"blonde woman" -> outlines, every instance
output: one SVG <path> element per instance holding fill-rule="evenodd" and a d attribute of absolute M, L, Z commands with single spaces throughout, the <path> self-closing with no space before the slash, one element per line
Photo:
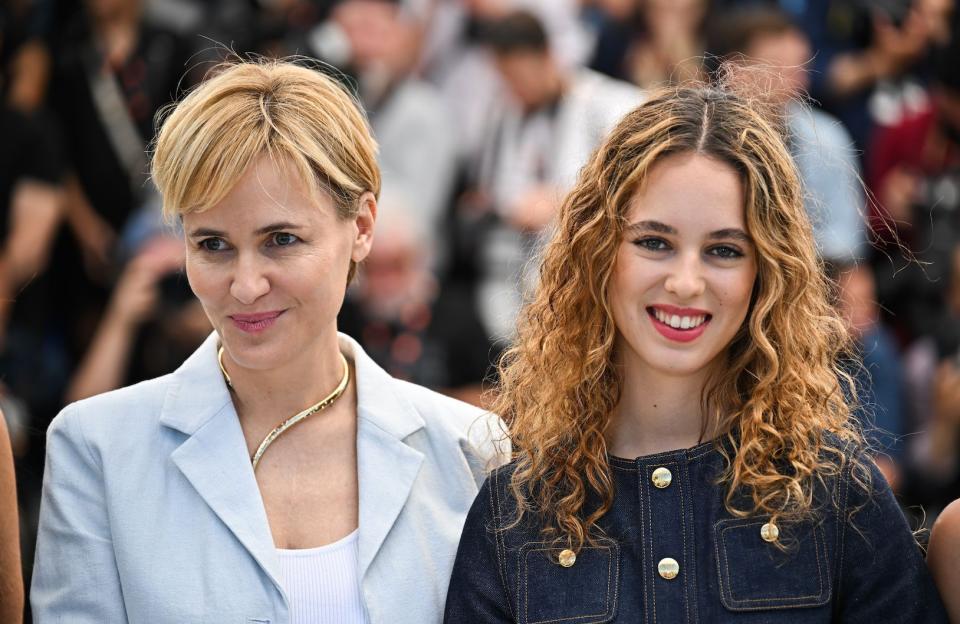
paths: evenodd
<path fill-rule="evenodd" d="M 509 424 L 515 460 L 489 477 L 468 516 L 447 596 L 446 623 L 743 622 L 945 622 L 944 610 L 909 528 L 881 474 L 864 453 L 846 399 L 851 378 L 838 366 L 850 343 L 842 322 L 828 303 L 828 289 L 816 256 L 797 173 L 776 127 L 750 102 L 717 88 L 692 86 L 658 93 L 621 121 L 580 174 L 578 184 L 564 202 L 554 236 L 545 249 L 539 288 L 522 316 L 518 338 L 501 366 L 502 392 L 495 407 Z"/>
<path fill-rule="evenodd" d="M 336 319 L 347 284 L 371 247 L 381 178 L 366 120 L 353 101 L 334 81 L 315 71 L 283 62 L 232 65 L 190 93 L 165 119 L 156 142 L 152 171 L 167 215 L 180 219 L 185 234 L 187 278 L 215 330 L 203 345 L 172 375 L 71 404 L 51 424 L 31 600 L 36 622 L 253 623 L 424 623 L 439 622 L 461 525 L 491 454 L 480 410 L 389 377 L 352 339 L 337 332 Z"/>

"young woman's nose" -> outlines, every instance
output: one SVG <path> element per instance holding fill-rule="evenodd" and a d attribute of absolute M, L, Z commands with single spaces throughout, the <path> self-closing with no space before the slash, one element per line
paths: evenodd
<path fill-rule="evenodd" d="M 230 287 L 230 293 L 236 300 L 245 305 L 253 303 L 270 290 L 270 282 L 266 275 L 264 263 L 254 254 L 239 253 L 236 262 L 235 268 Z"/>
<path fill-rule="evenodd" d="M 670 270 L 664 285 L 666 290 L 675 295 L 680 301 L 689 301 L 704 293 L 705 287 L 702 262 L 698 254 L 679 255 Z"/>

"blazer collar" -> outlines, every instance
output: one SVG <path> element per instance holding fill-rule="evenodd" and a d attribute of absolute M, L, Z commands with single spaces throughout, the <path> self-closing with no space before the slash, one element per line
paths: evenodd
<path fill-rule="evenodd" d="M 204 500 L 244 546 L 280 589 L 277 556 L 262 500 L 247 452 L 245 440 L 227 387 L 217 363 L 218 337 L 214 331 L 172 376 L 160 417 L 160 423 L 189 436 L 171 455 L 173 461 Z M 339 338 L 340 349 L 354 364 L 358 411 L 357 444 L 359 501 L 359 575 L 363 578 L 406 502 L 423 461 L 424 455 L 403 441 L 424 427 L 424 421 L 391 376 L 374 362 L 353 339 L 341 334 Z"/>

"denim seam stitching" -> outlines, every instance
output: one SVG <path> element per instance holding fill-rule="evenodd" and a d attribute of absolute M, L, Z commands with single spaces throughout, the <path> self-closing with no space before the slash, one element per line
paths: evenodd
<path fill-rule="evenodd" d="M 634 465 L 634 471 L 639 481 L 638 485 L 641 508 L 640 518 L 641 538 L 641 560 L 643 559 L 644 545 L 646 542 L 646 528 L 643 519 L 642 508 L 644 504 L 644 497 L 645 487 L 643 477 L 638 468 Z M 648 574 L 651 574 L 647 565 L 641 565 L 642 581 L 644 600 L 644 621 L 648 622 L 648 608 L 650 601 L 648 597 Z"/>
<path fill-rule="evenodd" d="M 648 542 L 649 548 L 649 559 L 651 566 L 654 564 L 652 520 L 652 510 L 653 500 L 650 494 L 650 480 L 652 477 L 649 464 L 645 468 L 644 486 L 647 492 L 648 506 L 648 525 L 651 530 L 651 538 Z M 657 623 L 656 598 L 656 579 L 652 574 L 651 569 L 652 589 L 651 593 L 652 598 L 653 624 Z"/>
<path fill-rule="evenodd" d="M 682 475 L 680 475 L 680 466 L 677 464 L 678 480 L 678 485 L 681 501 L 680 510 L 683 550 L 683 559 L 685 568 L 688 564 L 687 553 L 686 527 L 685 520 L 686 501 L 684 493 Z M 686 572 L 684 578 L 682 579 L 685 602 L 685 609 L 687 621 L 691 621 L 690 612 L 690 600 L 689 596 L 687 578 L 693 578 L 695 577 Z"/>
<path fill-rule="evenodd" d="M 602 549 L 610 551 L 610 557 L 608 560 L 608 570 L 607 591 L 605 601 L 605 609 L 604 613 L 596 614 L 588 614 L 548 620 L 539 620 L 532 622 L 529 619 L 529 615 L 528 611 L 529 607 L 528 588 L 527 580 L 528 572 L 527 558 L 530 553 L 543 552 L 550 552 L 552 548 L 530 549 L 525 551 L 521 560 L 523 569 L 524 601 L 524 610 L 523 615 L 525 624 L 549 624 L 557 622 L 599 617 L 608 617 L 610 614 L 610 596 L 611 574 L 612 559 L 614 555 L 614 549 L 609 546 L 599 546 L 595 549 Z M 522 548 L 526 547 L 533 544 L 544 543 L 542 542 L 527 542 Z M 619 558 L 617 558 L 617 569 L 619 575 Z"/>
<path fill-rule="evenodd" d="M 845 517 L 847 513 L 848 498 L 850 485 L 849 480 L 852 479 L 852 468 L 848 465 L 847 470 L 850 474 L 850 478 L 846 479 L 841 475 L 843 489 L 842 494 L 841 514 L 839 514 L 837 519 L 839 538 L 839 560 L 837 578 L 838 587 L 837 594 L 838 600 L 841 593 L 841 585 L 843 577 L 843 570 L 845 559 L 845 536 L 847 527 L 850 522 L 843 522 L 841 526 L 841 515 Z"/>
<path fill-rule="evenodd" d="M 508 608 L 513 616 L 513 606 L 509 591 L 509 585 L 506 570 L 506 559 L 505 546 L 502 542 L 503 538 L 500 521 L 499 484 L 499 475 L 494 471 L 493 476 L 494 480 L 493 487 L 490 488 L 490 495 L 489 499 L 495 528 L 494 534 L 495 544 L 495 550 L 498 561 L 498 572 L 507 600 Z"/>
<path fill-rule="evenodd" d="M 777 608 L 777 606 L 757 605 L 751 607 L 746 605 L 753 603 L 784 601 L 796 602 L 813 598 L 820 600 L 823 593 L 823 575 L 820 542 L 818 538 L 818 531 L 815 526 L 813 531 L 814 543 L 814 553 L 817 561 L 818 571 L 818 581 L 819 589 L 817 594 L 793 597 L 788 596 L 767 598 L 739 599 L 734 598 L 732 594 L 732 587 L 728 587 L 728 599 L 731 604 L 738 609 L 751 610 Z M 744 523 L 732 523 L 721 529 L 721 540 L 725 539 L 725 533 L 729 530 L 752 526 L 761 525 L 762 521 L 755 521 Z M 729 559 L 726 555 L 726 548 L 724 544 L 724 568 L 728 577 L 731 577 L 729 569 Z M 779 607 L 795 607 L 804 605 L 786 604 Z M 723 591 L 721 578 L 721 592 Z"/>

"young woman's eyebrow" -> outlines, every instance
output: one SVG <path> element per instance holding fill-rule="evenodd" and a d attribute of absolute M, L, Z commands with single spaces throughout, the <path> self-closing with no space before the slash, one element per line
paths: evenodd
<path fill-rule="evenodd" d="M 714 240 L 727 239 L 731 239 L 738 240 L 744 243 L 751 243 L 752 241 L 751 237 L 743 230 L 739 228 L 727 228 L 712 232 L 708 235 L 708 239 Z"/>
<path fill-rule="evenodd" d="M 644 220 L 632 224 L 627 227 L 627 233 L 637 233 L 643 231 L 651 231 L 664 234 L 675 235 L 678 233 L 677 229 L 671 226 L 655 220 Z M 732 239 L 741 241 L 745 243 L 751 243 L 752 239 L 745 231 L 739 228 L 725 228 L 708 233 L 707 238 L 711 240 Z"/>
<path fill-rule="evenodd" d="M 677 230 L 671 226 L 655 220 L 646 220 L 642 221 L 636 222 L 627 227 L 627 231 L 629 232 L 652 231 L 660 233 L 673 235 L 677 234 Z"/>

